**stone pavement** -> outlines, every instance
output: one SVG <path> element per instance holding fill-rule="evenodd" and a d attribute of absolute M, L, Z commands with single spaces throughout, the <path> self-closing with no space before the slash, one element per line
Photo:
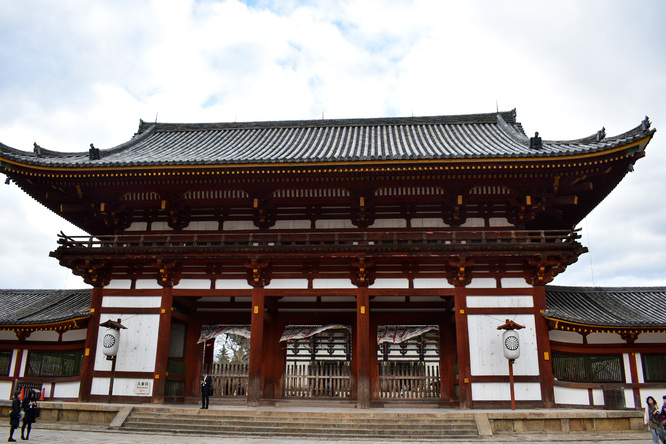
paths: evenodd
<path fill-rule="evenodd" d="M 342 441 L 308 440 L 296 439 L 221 438 L 217 436 L 208 436 L 124 433 L 119 431 L 106 431 L 101 429 L 89 431 L 53 429 L 44 424 L 37 423 L 33 427 L 28 443 L 71 444 L 152 444 L 159 443 L 218 444 L 321 444 L 348 443 L 371 444 L 381 442 L 376 440 Z M 652 441 L 649 433 L 647 431 L 638 433 L 624 433 L 608 434 L 590 433 L 533 435 L 523 434 L 497 435 L 490 437 L 478 437 L 472 440 L 465 439 L 447 440 L 444 436 L 441 440 L 428 442 L 464 444 L 493 443 L 518 443 L 583 444 L 588 443 L 607 444 L 648 444 Z M 0 442 L 5 442 L 3 437 L 8 437 L 9 427 L 0 427 Z M 17 442 L 27 442 L 20 439 L 20 428 L 13 434 Z M 391 444 L 411 444 L 419 439 L 410 442 L 390 441 Z"/>

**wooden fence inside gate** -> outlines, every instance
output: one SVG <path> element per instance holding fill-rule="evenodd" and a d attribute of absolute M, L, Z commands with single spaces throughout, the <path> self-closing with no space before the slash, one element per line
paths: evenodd
<path fill-rule="evenodd" d="M 311 398 L 350 398 L 351 376 L 349 361 L 316 361 L 307 363 L 301 362 L 291 362 L 287 364 L 284 375 L 283 396 L 288 397 Z"/>
<path fill-rule="evenodd" d="M 247 392 L 249 364 L 211 364 L 207 366 L 208 374 L 212 376 L 213 396 L 233 397 L 238 396 L 245 396 Z"/>
<path fill-rule="evenodd" d="M 407 362 L 379 362 L 379 398 L 400 398 L 415 399 L 440 398 L 440 377 L 438 364 L 419 362 L 415 363 Z"/>

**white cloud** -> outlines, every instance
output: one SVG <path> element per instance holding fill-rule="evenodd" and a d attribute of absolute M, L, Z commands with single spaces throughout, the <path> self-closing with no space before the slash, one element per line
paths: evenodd
<path fill-rule="evenodd" d="M 323 1 L 79 1 L 8 0 L 0 3 L 0 138 L 0 142 L 28 151 L 34 142 L 52 150 L 85 151 L 91 142 L 104 149 L 128 140 L 136 130 L 140 119 L 190 122 L 272 120 L 479 113 L 516 108 L 527 134 L 537 131 L 546 139 L 568 139 L 588 136 L 604 126 L 610 136 L 637 126 L 646 113 L 659 129 L 666 123 L 666 73 L 664 16 L 666 5 L 657 0 L 626 3 L 620 0 L 472 2 L 350 0 L 333 2 Z M 582 242 L 592 250 L 555 281 L 560 285 L 666 285 L 666 252 L 664 176 L 666 161 L 660 132 L 635 170 L 586 218 Z M 3 211 L 0 226 L 5 234 L 0 246 L 0 287 L 60 287 L 79 284 L 74 276 L 63 279 L 64 269 L 48 256 L 59 230 L 78 235 L 78 230 L 46 210 L 13 186 L 0 188 Z"/>

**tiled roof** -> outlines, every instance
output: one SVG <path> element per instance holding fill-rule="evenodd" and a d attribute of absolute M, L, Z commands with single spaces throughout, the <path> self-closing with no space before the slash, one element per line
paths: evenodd
<path fill-rule="evenodd" d="M 585 325 L 612 327 L 666 327 L 666 287 L 572 287 L 546 286 L 547 311 L 542 315 L 546 318 Z"/>
<path fill-rule="evenodd" d="M 404 160 L 526 158 L 561 156 L 598 152 L 626 145 L 652 135 L 647 119 L 639 126 L 621 135 L 606 138 L 602 131 L 587 138 L 569 141 L 543 140 L 541 148 L 530 148 L 530 140 L 513 112 L 450 116 L 362 119 L 190 124 L 152 123 L 141 122 L 139 130 L 130 141 L 113 148 L 99 150 L 99 159 L 92 160 L 89 152 L 67 153 L 52 151 L 36 146 L 34 152 L 24 152 L 0 144 L 0 157 L 11 161 L 41 166 L 79 168 L 184 165 L 256 165 L 341 162 L 395 161 Z"/>
<path fill-rule="evenodd" d="M 24 325 L 47 324 L 66 321 L 91 315 L 90 308 L 92 290 L 88 289 L 81 290 L 0 290 L 0 304 L 3 308 L 0 314 L 0 325 Z"/>

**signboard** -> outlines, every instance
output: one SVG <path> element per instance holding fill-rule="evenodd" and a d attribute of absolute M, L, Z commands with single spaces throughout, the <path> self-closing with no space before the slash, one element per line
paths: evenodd
<path fill-rule="evenodd" d="M 141 380 L 136 382 L 136 386 L 134 390 L 135 395 L 136 394 L 143 395 L 149 395 L 150 393 L 151 385 L 151 381 L 149 380 Z"/>

